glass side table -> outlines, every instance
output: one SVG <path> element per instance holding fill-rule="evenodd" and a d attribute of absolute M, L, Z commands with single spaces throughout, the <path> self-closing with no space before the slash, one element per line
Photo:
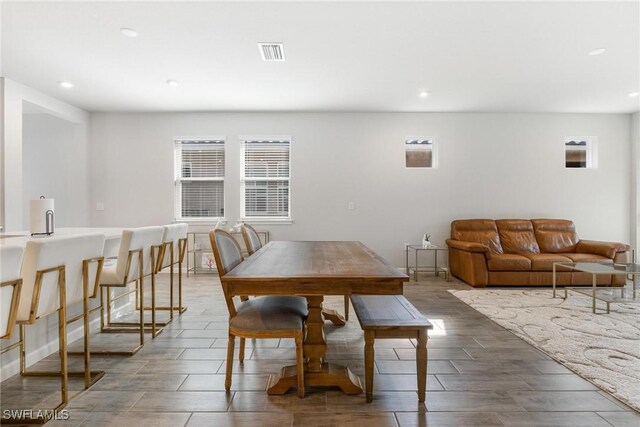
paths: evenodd
<path fill-rule="evenodd" d="M 194 275 L 201 273 L 206 273 L 217 274 L 217 272 L 209 239 L 209 231 L 187 232 L 187 251 L 186 255 L 187 277 L 192 273 Z M 248 256 L 244 241 L 241 232 L 231 232 L 230 234 L 234 237 L 240 246 L 244 257 Z M 257 231 L 263 245 L 270 241 L 270 236 L 269 231 Z M 203 257 L 206 257 L 205 261 L 208 265 L 204 267 Z"/>
<path fill-rule="evenodd" d="M 414 282 L 418 280 L 418 273 L 433 273 L 436 277 L 443 273 L 446 281 L 450 281 L 450 274 L 447 268 L 438 266 L 438 253 L 440 252 L 447 251 L 447 249 L 436 245 L 423 246 L 422 244 L 412 244 L 410 245 L 406 245 L 405 250 L 405 269 L 406 273 L 410 278 L 412 273 L 413 273 Z M 434 261 L 433 265 L 420 265 L 420 261 L 419 253 L 422 251 L 433 252 L 434 256 L 433 257 Z M 413 266 L 409 264 L 410 252 L 413 251 L 415 256 L 413 258 L 414 262 Z"/>

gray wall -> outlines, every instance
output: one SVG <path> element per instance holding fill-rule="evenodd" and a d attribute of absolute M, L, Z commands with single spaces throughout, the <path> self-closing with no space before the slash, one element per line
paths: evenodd
<path fill-rule="evenodd" d="M 6 231 L 18 231 L 27 229 L 29 225 L 24 223 L 25 216 L 24 207 L 26 206 L 24 186 L 25 175 L 23 169 L 23 139 L 24 135 L 23 122 L 29 114 L 34 112 L 45 113 L 71 123 L 77 126 L 78 150 L 67 153 L 66 161 L 51 169 L 56 173 L 62 173 L 69 167 L 75 168 L 74 162 L 81 168 L 84 164 L 86 171 L 87 163 L 86 152 L 88 133 L 89 113 L 85 111 L 55 99 L 14 81 L 0 77 L 0 86 L 2 86 L 2 109 L 0 109 L 2 139 L 0 161 L 2 165 L 0 208 L 2 212 L 2 221 Z M 85 200 L 84 207 L 87 208 L 88 190 L 84 194 Z M 85 182 L 87 178 L 86 172 L 82 178 Z M 43 133 L 41 130 L 35 129 L 32 131 Z"/>
<path fill-rule="evenodd" d="M 47 114 L 24 114 L 23 121 L 23 211 L 23 229 L 29 230 L 29 200 L 38 198 L 42 195 L 55 199 L 56 227 L 70 227 L 87 226 L 89 222 L 89 191 L 87 165 L 87 149 L 80 125 L 63 120 Z"/>
<path fill-rule="evenodd" d="M 559 217 L 573 219 L 581 237 L 629 242 L 631 238 L 630 115 L 562 114 L 369 113 L 181 113 L 135 114 L 95 113 L 91 115 L 91 128 L 89 153 L 92 190 L 92 208 L 98 201 L 105 204 L 105 211 L 91 211 L 91 225 L 96 226 L 137 226 L 167 223 L 173 219 L 173 138 L 177 136 L 227 136 L 226 217 L 232 224 L 239 216 L 239 135 L 292 135 L 292 225 L 259 225 L 272 232 L 272 239 L 323 239 L 360 240 L 400 267 L 403 263 L 404 242 L 418 242 L 423 232 L 428 232 L 436 244 L 448 238 L 450 221 L 457 218 Z M 565 170 L 563 141 L 566 136 L 597 136 L 599 168 L 591 170 Z M 439 168 L 431 170 L 405 169 L 403 140 L 407 136 L 434 136 L 439 143 Z M 348 211 L 347 203 L 353 201 L 357 209 Z"/>

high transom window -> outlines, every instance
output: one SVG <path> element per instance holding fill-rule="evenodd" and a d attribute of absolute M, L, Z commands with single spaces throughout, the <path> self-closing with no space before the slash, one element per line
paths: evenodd
<path fill-rule="evenodd" d="M 407 168 L 437 168 L 437 153 L 435 140 L 431 137 L 407 137 L 405 140 L 405 159 Z"/>
<path fill-rule="evenodd" d="M 565 168 L 597 168 L 597 158 L 596 139 L 593 137 L 567 137 L 564 142 L 565 146 Z"/>

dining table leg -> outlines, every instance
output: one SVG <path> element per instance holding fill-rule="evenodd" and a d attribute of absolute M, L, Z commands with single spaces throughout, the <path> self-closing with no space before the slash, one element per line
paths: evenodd
<path fill-rule="evenodd" d="M 305 357 L 307 360 L 307 367 L 309 372 L 321 372 L 322 366 L 323 358 L 327 350 L 327 345 L 325 340 L 323 311 L 322 306 L 323 296 L 315 296 L 313 297 L 307 297 L 308 307 L 308 315 L 306 325 L 306 334 L 303 347 Z"/>
<path fill-rule="evenodd" d="M 327 350 L 327 345 L 324 332 L 324 321 L 322 304 L 323 296 L 307 296 L 308 314 L 306 322 L 306 332 L 303 346 L 306 363 L 305 368 L 305 386 L 338 386 L 345 394 L 361 394 L 363 390 L 360 379 L 345 366 L 328 363 L 324 361 Z M 283 367 L 279 377 L 271 379 L 267 390 L 268 394 L 284 394 L 291 388 L 297 386 L 297 378 L 296 365 Z"/>
<path fill-rule="evenodd" d="M 324 320 L 326 320 L 331 321 L 334 325 L 338 326 L 342 326 L 346 325 L 346 321 L 345 317 L 340 314 L 335 310 L 333 309 L 323 308 L 322 311 L 322 316 Z"/>

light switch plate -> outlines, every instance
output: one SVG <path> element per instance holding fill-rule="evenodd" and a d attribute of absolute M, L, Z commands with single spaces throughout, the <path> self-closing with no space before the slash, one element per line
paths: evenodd
<path fill-rule="evenodd" d="M 97 202 L 96 205 L 96 211 L 103 211 L 105 210 L 104 203 L 102 202 Z"/>

